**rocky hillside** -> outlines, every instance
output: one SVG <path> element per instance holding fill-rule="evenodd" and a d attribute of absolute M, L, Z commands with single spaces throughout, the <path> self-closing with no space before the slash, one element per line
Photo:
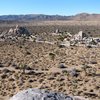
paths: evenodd
<path fill-rule="evenodd" d="M 36 20 L 34 21 L 40 20 L 38 21 L 49 20 L 66 20 L 69 18 L 66 16 L 54 15 L 50 15 L 36 14 L 31 14 L 27 15 L 6 15 L 0 16 L 0 20 L 5 20 L 18 21 L 31 21 L 34 20 L 32 21 Z"/>
<path fill-rule="evenodd" d="M 72 20 L 85 21 L 100 21 L 100 14 L 91 14 L 85 13 L 81 13 L 79 14 L 78 14 L 74 16 L 70 16 L 71 21 Z"/>

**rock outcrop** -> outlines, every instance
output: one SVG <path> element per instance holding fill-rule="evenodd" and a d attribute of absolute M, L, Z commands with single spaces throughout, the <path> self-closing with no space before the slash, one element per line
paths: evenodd
<path fill-rule="evenodd" d="M 24 27 L 23 27 L 16 25 L 16 27 L 15 28 L 11 28 L 7 31 L 6 32 L 2 32 L 0 35 L 0 40 L 5 40 L 9 39 L 12 40 L 16 40 L 21 37 L 24 38 L 22 37 L 27 38 L 28 36 L 28 39 L 31 35 L 31 33 Z"/>
<path fill-rule="evenodd" d="M 10 100 L 86 100 L 86 99 L 79 97 L 77 97 L 67 96 L 60 93 L 50 92 L 45 90 L 33 89 L 27 89 L 29 90 L 25 90 L 20 92 L 13 96 Z"/>
<path fill-rule="evenodd" d="M 15 34 L 19 36 L 23 35 L 28 36 L 30 36 L 31 35 L 29 31 L 24 27 L 19 27 L 18 24 L 14 30 L 13 29 L 14 33 Z"/>

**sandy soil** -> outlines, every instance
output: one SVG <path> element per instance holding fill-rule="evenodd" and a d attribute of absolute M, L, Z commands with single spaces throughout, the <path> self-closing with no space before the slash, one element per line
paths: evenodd
<path fill-rule="evenodd" d="M 14 43 L 8 44 L 10 43 L 3 43 L 5 44 L 0 43 L 0 100 L 8 100 L 8 98 L 12 96 L 18 92 L 18 91 L 29 88 L 37 88 L 55 91 L 70 95 L 81 96 L 88 98 L 91 100 L 100 100 L 100 48 L 94 48 L 78 47 L 60 48 L 55 44 L 56 45 L 52 45 L 41 43 L 30 42 L 27 42 L 23 43 Z M 23 66 L 26 65 L 27 67 L 24 74 L 23 71 L 22 66 Z"/>

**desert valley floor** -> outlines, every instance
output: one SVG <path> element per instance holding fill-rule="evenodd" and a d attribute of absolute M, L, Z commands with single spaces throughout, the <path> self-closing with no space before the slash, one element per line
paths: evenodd
<path fill-rule="evenodd" d="M 81 30 L 90 33 L 95 37 L 99 37 L 100 35 L 100 26 L 91 24 L 82 26 L 80 25 L 72 25 L 72 21 L 70 25 L 66 24 L 62 25 L 58 23 L 58 25 L 53 24 L 53 25 L 40 25 L 35 25 L 29 24 L 29 27 L 26 23 L 20 26 L 25 26 L 26 24 L 27 29 L 34 35 L 38 37 L 41 40 L 50 41 L 50 43 L 44 42 L 42 42 L 28 41 L 24 39 L 16 41 L 6 40 L 8 41 L 0 41 L 0 100 L 8 100 L 8 98 L 12 96 L 21 90 L 23 90 L 29 88 L 36 88 L 55 91 L 55 92 L 59 92 L 70 95 L 76 95 L 84 97 L 89 98 L 89 100 L 100 100 L 100 47 L 93 47 L 77 46 L 61 47 L 58 45 L 64 37 L 62 37 L 58 35 L 52 35 L 50 34 L 58 28 L 62 31 L 66 31 L 70 32 L 73 34 L 79 33 L 77 32 Z M 0 27 L 0 32 L 7 31 L 12 27 L 16 27 L 14 25 L 10 24 L 4 25 L 6 24 L 2 24 Z"/>

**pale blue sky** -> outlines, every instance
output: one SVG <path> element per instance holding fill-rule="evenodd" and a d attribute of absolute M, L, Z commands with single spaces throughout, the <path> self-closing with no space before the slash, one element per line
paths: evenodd
<path fill-rule="evenodd" d="M 57 14 L 62 15 L 73 15 L 79 13 L 85 12 L 90 13 L 100 13 L 100 0 L 0 0 L 0 15 L 19 14 L 46 14 L 53 15 Z"/>

